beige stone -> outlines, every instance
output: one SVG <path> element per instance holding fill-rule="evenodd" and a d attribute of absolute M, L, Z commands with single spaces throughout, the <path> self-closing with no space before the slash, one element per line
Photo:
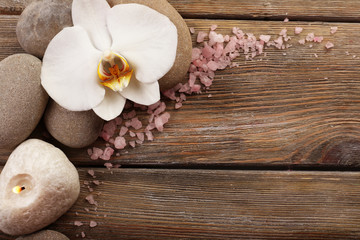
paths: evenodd
<path fill-rule="evenodd" d="M 65 27 L 72 26 L 71 10 L 71 6 L 68 1 L 44 0 L 38 0 L 40 1 L 35 1 L 29 4 L 22 13 L 18 21 L 16 32 L 18 40 L 23 49 L 27 52 L 40 58 L 42 58 L 49 43 L 52 38 Z"/>
<path fill-rule="evenodd" d="M 44 120 L 46 128 L 53 137 L 63 144 L 70 147 L 75 148 L 80 148 L 85 147 L 93 143 L 98 137 L 101 131 L 104 121 L 95 114 L 92 110 L 88 111 L 75 112 L 67 110 L 59 105 L 55 102 L 51 100 L 45 112 Z"/>
<path fill-rule="evenodd" d="M 78 171 L 61 150 L 46 142 L 36 139 L 29 139 L 18 146 L 10 155 L 0 175 L 0 230 L 9 235 L 20 235 L 29 234 L 39 230 L 47 226 L 55 221 L 61 216 L 74 204 L 78 197 L 80 192 L 80 185 Z M 13 190 L 15 186 L 23 187 L 23 191 L 14 192 Z"/>
<path fill-rule="evenodd" d="M 68 240 L 70 239 L 61 233 L 55 231 L 49 230 L 44 230 L 33 234 L 21 237 L 16 238 L 16 240 Z"/>
<path fill-rule="evenodd" d="M 42 116 L 48 100 L 48 95 L 42 87 L 40 78 L 41 66 L 41 61 L 37 58 L 28 54 L 17 54 L 10 56 L 0 62 L 0 144 L 0 148 L 7 148 L 11 149 L 26 139 L 36 127 Z"/>
<path fill-rule="evenodd" d="M 162 91 L 166 90 L 176 85 L 177 83 L 186 81 L 185 77 L 190 65 L 191 60 L 192 46 L 192 42 L 189 30 L 184 20 L 181 16 L 171 4 L 169 4 L 167 0 L 108 0 L 109 4 L 113 6 L 117 4 L 132 3 L 136 3 L 145 5 L 152 8 L 157 11 L 167 16 L 174 24 L 177 28 L 178 32 L 178 40 L 177 53 L 174 65 L 171 69 L 163 78 L 159 80 L 160 87 Z"/>

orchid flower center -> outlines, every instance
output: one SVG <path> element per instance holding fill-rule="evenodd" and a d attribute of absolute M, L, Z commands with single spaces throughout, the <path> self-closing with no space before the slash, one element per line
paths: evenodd
<path fill-rule="evenodd" d="M 101 60 L 98 66 L 98 75 L 100 79 L 100 83 L 104 86 L 109 88 L 114 91 L 118 91 L 120 92 L 129 85 L 130 80 L 133 72 L 133 69 L 130 70 L 130 67 L 125 58 L 119 54 L 109 51 L 105 51 Z"/>

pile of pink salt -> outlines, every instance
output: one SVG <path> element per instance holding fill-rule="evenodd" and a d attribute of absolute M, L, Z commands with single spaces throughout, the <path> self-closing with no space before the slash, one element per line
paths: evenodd
<path fill-rule="evenodd" d="M 291 39 L 286 28 L 282 29 L 276 37 L 264 34 L 257 37 L 251 33 L 245 33 L 241 29 L 234 27 L 231 35 L 224 35 L 216 32 L 217 25 L 211 25 L 209 32 L 199 31 L 196 37 L 197 45 L 192 50 L 192 58 L 190 67 L 188 72 L 189 76 L 188 81 L 184 84 L 180 83 L 171 89 L 164 91 L 163 95 L 171 100 L 175 101 L 175 109 L 181 108 L 188 95 L 195 94 L 200 94 L 209 90 L 215 78 L 216 71 L 224 69 L 239 66 L 233 61 L 241 55 L 244 55 L 245 60 L 253 60 L 256 56 L 265 55 L 264 50 L 270 47 L 281 50 L 287 49 L 291 47 Z M 106 161 L 110 160 L 113 155 L 120 156 L 120 150 L 124 150 L 129 146 L 133 148 L 141 144 L 145 141 L 154 141 L 153 131 L 156 130 L 162 132 L 165 124 L 170 120 L 170 114 L 166 111 L 166 106 L 165 102 L 158 102 L 148 107 L 135 104 L 133 105 L 128 102 L 126 108 L 128 110 L 115 119 L 105 124 L 103 130 L 99 136 L 107 142 L 106 147 L 102 149 L 95 147 L 88 149 L 88 154 L 92 160 L 102 159 Z M 323 42 L 324 38 L 311 32 L 297 42 L 303 45 L 310 41 L 310 48 L 314 42 L 318 44 Z M 137 117 L 137 111 L 144 111 L 148 114 L 147 121 L 141 120 Z M 295 35 L 299 35 L 305 30 L 301 27 L 295 27 L 294 32 Z M 327 49 L 333 48 L 334 44 L 329 41 L 323 46 Z M 330 33 L 333 34 L 339 29 L 336 27 L 330 27 Z M 104 163 L 108 169 L 114 166 L 110 163 Z M 196 34 L 195 28 L 190 28 L 191 34 Z M 314 56 L 319 57 L 315 52 Z"/>

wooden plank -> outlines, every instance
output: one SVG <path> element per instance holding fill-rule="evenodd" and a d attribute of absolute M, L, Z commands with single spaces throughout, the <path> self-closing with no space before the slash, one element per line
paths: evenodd
<path fill-rule="evenodd" d="M 48 228 L 64 233 L 71 239 L 76 239 L 76 235 L 84 231 L 89 239 L 125 239 L 228 239 L 232 238 L 247 239 L 360 239 L 360 173 L 350 172 L 304 172 L 238 171 L 182 170 L 126 169 L 114 170 L 112 175 L 108 170 L 96 169 L 95 174 L 103 184 L 94 187 L 94 197 L 98 204 L 96 212 L 93 205 L 88 204 L 84 199 L 89 193 L 86 187 L 82 187 L 81 195 L 76 204 L 62 217 Z M 80 169 L 81 182 L 92 180 L 85 169 Z M 89 228 L 89 221 L 97 221 L 98 227 Z M 81 227 L 74 226 L 74 221 L 82 221 L 85 225 Z M 0 234 L 0 239 L 12 239 L 10 238 Z M 83 208 L 90 208 L 89 213 Z"/>
<path fill-rule="evenodd" d="M 360 19 L 360 13 L 356 10 L 360 8 L 360 2 L 356 0 L 333 0 L 323 1 L 301 0 L 290 0 L 286 1 L 280 0 L 254 0 L 252 1 L 240 0 L 169 0 L 169 3 L 175 7 L 184 18 L 211 18 L 234 19 L 263 19 L 282 20 L 287 17 L 293 20 L 302 20 L 315 21 L 319 20 L 326 21 L 354 21 L 358 22 Z M 0 0 L 0 14 L 20 14 L 26 5 L 35 0 Z"/>
<path fill-rule="evenodd" d="M 218 32 L 230 35 L 232 27 L 237 26 L 247 32 L 252 32 L 256 35 L 269 34 L 276 36 L 285 26 L 289 31 L 289 35 L 293 36 L 294 26 L 301 26 L 305 29 L 301 36 L 296 36 L 290 41 L 294 46 L 286 50 L 267 49 L 267 57 L 258 58 L 254 61 L 245 61 L 242 55 L 237 60 L 239 67 L 218 71 L 212 87 L 208 93 L 189 97 L 180 110 L 173 110 L 173 103 L 167 101 L 171 118 L 163 133 L 157 133 L 155 141 L 149 142 L 135 149 L 127 148 L 114 162 L 125 165 L 140 165 L 155 164 L 184 165 L 193 164 L 208 165 L 217 164 L 243 166 L 248 165 L 314 165 L 359 166 L 360 160 L 360 81 L 359 77 L 360 67 L 360 50 L 357 45 L 360 34 L 360 25 L 351 23 L 335 24 L 340 28 L 334 36 L 329 34 L 331 23 L 318 23 L 292 22 L 285 24 L 281 22 L 206 20 L 186 20 L 189 26 L 198 30 L 206 30 L 213 24 L 219 25 Z M 0 60 L 11 52 L 22 52 L 15 41 L 15 30 L 9 26 L 15 26 L 16 16 L 0 16 L 1 21 L 7 24 L 8 28 L 0 28 Z M 323 43 L 315 44 L 312 48 L 298 44 L 298 40 L 310 32 L 324 36 L 324 42 L 331 40 L 335 45 L 334 49 L 326 51 Z M 68 149 L 62 147 L 73 162 L 78 165 L 103 164 L 103 160 L 99 162 L 90 161 L 86 153 L 86 149 Z M 0 163 L 4 164 L 10 151 L 3 148 L 0 152 Z M 93 146 L 103 147 L 105 143 L 99 139 Z M 8 43 L 9 47 L 4 47 L 4 43 Z M 349 51 L 349 56 L 344 53 Z"/>

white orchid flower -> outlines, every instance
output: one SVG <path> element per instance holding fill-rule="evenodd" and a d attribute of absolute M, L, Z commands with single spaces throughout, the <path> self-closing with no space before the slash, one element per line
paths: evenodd
<path fill-rule="evenodd" d="M 122 111 L 127 99 L 143 105 L 150 105 L 160 100 L 160 93 L 158 80 L 168 72 L 175 61 L 177 45 L 177 30 L 174 24 L 165 16 L 146 6 L 138 4 L 120 4 L 111 8 L 105 0 L 74 0 L 72 6 L 73 27 L 65 28 L 55 36 L 49 44 L 44 56 L 41 77 L 42 84 L 50 97 L 63 107 L 72 111 L 83 111 L 93 109 L 96 114 L 105 120 L 110 120 L 118 116 Z"/>

